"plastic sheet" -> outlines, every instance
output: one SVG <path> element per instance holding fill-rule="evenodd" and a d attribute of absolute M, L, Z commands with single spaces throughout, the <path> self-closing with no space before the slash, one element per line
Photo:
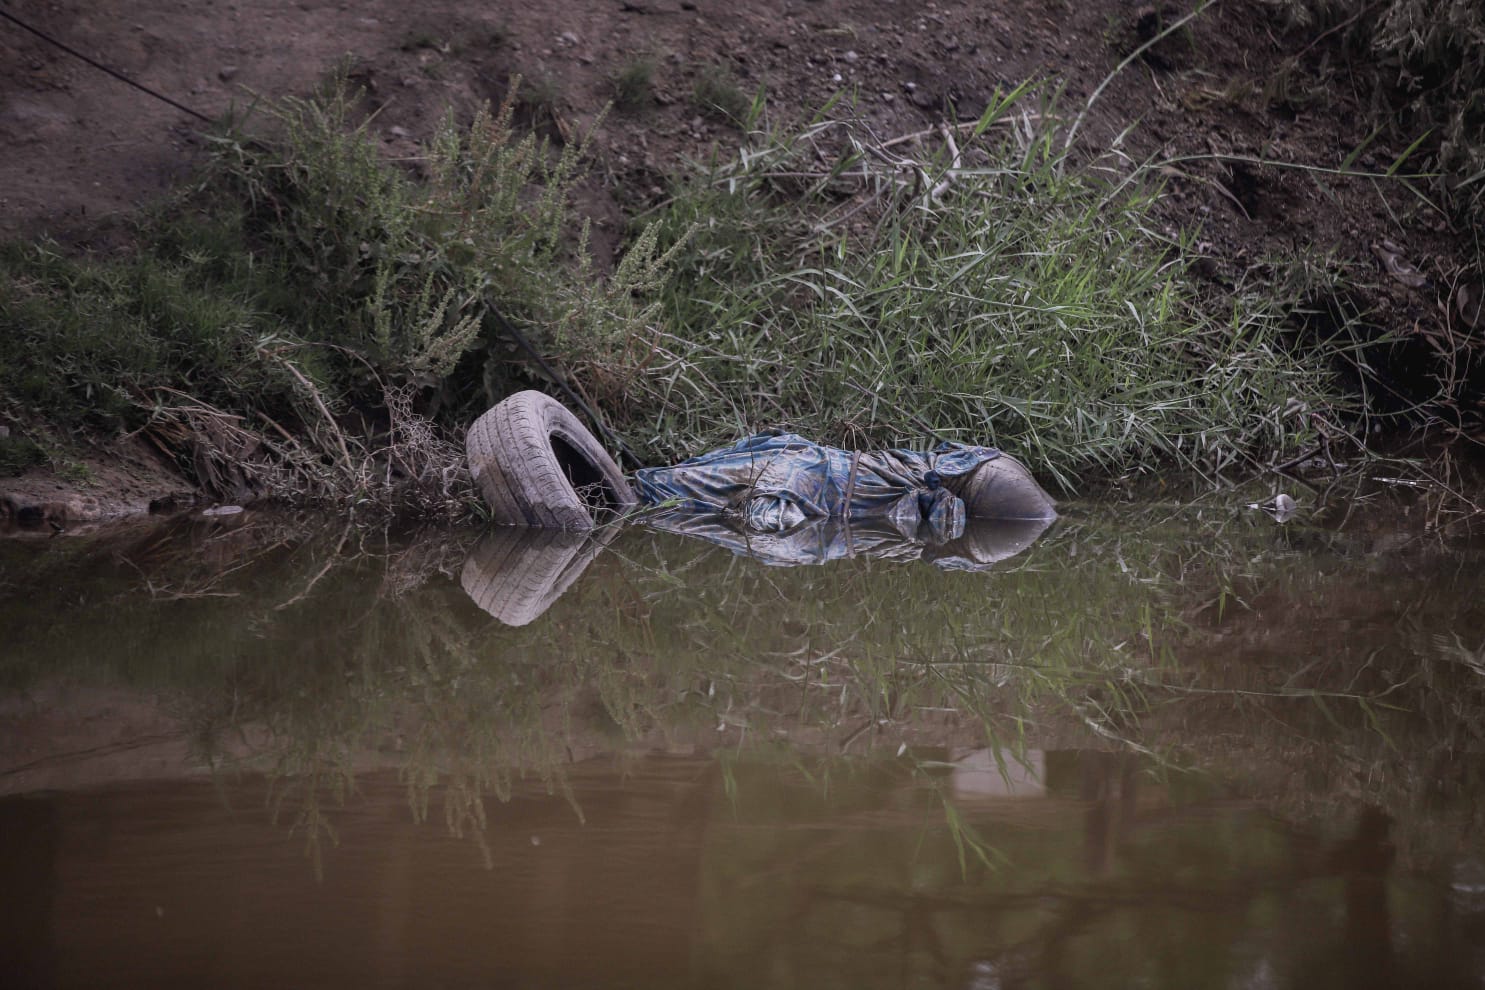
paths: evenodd
<path fill-rule="evenodd" d="M 792 433 L 759 433 L 735 444 L 668 467 L 640 470 L 636 476 L 636 489 L 642 502 L 722 517 L 739 529 L 759 533 L 787 533 L 812 520 L 831 518 L 882 523 L 904 538 L 915 539 L 921 527 L 927 527 L 931 541 L 944 542 L 962 534 L 966 515 L 964 502 L 952 491 L 952 483 L 1002 455 L 997 449 L 947 442 L 926 453 L 902 449 L 856 452 L 819 444 Z"/>

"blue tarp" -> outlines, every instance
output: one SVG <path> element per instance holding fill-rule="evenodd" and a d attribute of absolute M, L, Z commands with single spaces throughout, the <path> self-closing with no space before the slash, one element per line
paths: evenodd
<path fill-rule="evenodd" d="M 888 525 L 906 537 L 914 538 L 925 525 L 934 540 L 954 539 L 964 531 L 965 505 L 945 484 L 1002 455 L 992 448 L 945 442 L 927 453 L 901 449 L 857 453 L 812 442 L 794 433 L 759 433 L 735 444 L 669 467 L 645 469 L 635 475 L 639 498 L 650 505 L 673 501 L 676 509 L 721 516 L 757 533 L 785 533 L 813 519 L 873 520 Z"/>

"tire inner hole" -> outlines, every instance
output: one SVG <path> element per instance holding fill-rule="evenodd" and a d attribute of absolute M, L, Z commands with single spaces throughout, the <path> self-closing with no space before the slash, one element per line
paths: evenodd
<path fill-rule="evenodd" d="M 550 437 L 552 449 L 556 460 L 581 501 L 591 511 L 618 509 L 618 500 L 601 472 L 564 439 L 554 434 Z"/>

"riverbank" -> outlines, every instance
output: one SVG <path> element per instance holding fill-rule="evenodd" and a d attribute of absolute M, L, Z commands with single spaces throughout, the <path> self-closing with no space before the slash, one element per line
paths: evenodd
<path fill-rule="evenodd" d="M 704 15 L 680 6 L 499 12 L 446 3 L 412 15 L 376 3 L 352 12 L 262 1 L 220 16 L 141 6 L 127 25 L 105 14 L 66 18 L 63 4 L 40 25 L 116 51 L 122 68 L 218 113 L 253 86 L 259 111 L 228 126 L 179 128 L 175 113 L 28 36 L 6 34 L 9 138 L 0 228 L 11 235 L 0 313 L 14 343 L 0 388 L 0 422 L 38 448 L 56 476 L 105 475 L 113 438 L 136 435 L 211 500 L 275 499 L 458 514 L 470 504 L 457 446 L 470 419 L 512 389 L 552 382 L 513 341 L 512 325 L 585 395 L 642 462 L 665 463 L 761 427 L 784 426 L 848 446 L 921 444 L 939 436 L 1003 445 L 1064 491 L 1120 474 L 1195 473 L 1214 481 L 1264 472 L 1326 442 L 1352 458 L 1377 435 L 1427 424 L 1469 434 L 1475 394 L 1474 247 L 1427 172 L 1428 140 L 1382 127 L 1347 73 L 1351 24 L 1291 18 L 1296 8 L 1236 2 L 1154 13 L 1005 3 L 983 12 L 868 3 L 768 4 Z M 63 155 L 70 119 L 111 131 L 107 150 Z"/>

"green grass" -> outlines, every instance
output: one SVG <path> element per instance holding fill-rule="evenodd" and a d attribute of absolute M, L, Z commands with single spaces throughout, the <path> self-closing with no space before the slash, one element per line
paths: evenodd
<path fill-rule="evenodd" d="M 42 412 L 53 430 L 147 431 L 189 466 L 203 447 L 229 458 L 248 446 L 261 450 L 266 484 L 287 494 L 372 502 L 388 496 L 388 481 L 447 472 L 462 460 L 447 440 L 512 388 L 512 367 L 490 322 L 493 307 L 527 326 L 556 327 L 591 310 L 590 328 L 618 318 L 625 304 L 604 305 L 609 290 L 576 256 L 585 254 L 581 224 L 569 214 L 569 192 L 581 174 L 581 144 L 558 150 L 513 128 L 515 99 L 461 127 L 446 118 L 428 147 L 423 181 L 385 162 L 347 87 L 333 86 L 314 100 L 287 100 L 273 112 L 277 138 L 269 143 L 230 132 L 213 136 L 209 174 L 158 214 L 141 221 L 136 252 L 113 258 L 69 258 L 53 245 L 9 245 L 0 250 L 0 276 L 13 289 L 0 298 L 0 325 L 11 353 L 0 371 L 0 407 Z M 400 457 L 412 435 L 430 438 L 411 459 Z"/>
<path fill-rule="evenodd" d="M 596 270 L 570 199 L 583 174 L 584 144 L 553 148 L 513 127 L 518 95 L 463 127 L 446 118 L 429 144 L 420 179 L 385 160 L 344 86 L 275 109 L 273 141 L 217 134 L 210 173 L 139 231 L 139 251 L 118 259 L 71 259 L 49 245 L 9 246 L 0 253 L 0 272 L 15 290 L 0 298 L 0 324 L 12 351 L 0 372 L 0 408 L 45 411 L 59 429 L 142 430 L 185 463 L 251 461 L 266 486 L 287 495 L 375 504 L 440 477 L 438 497 L 420 494 L 416 507 L 448 506 L 469 492 L 450 481 L 464 427 L 511 390 L 543 382 L 505 339 L 497 313 L 525 330 L 649 463 L 671 462 L 763 427 L 787 427 L 845 447 L 926 443 L 949 438 L 1003 445 L 1069 489 L 1092 469 L 1245 472 L 1304 441 L 1309 420 L 1285 410 L 1349 408 L 1329 368 L 1352 345 L 1342 332 L 1296 357 L 1283 329 L 1291 305 L 1262 284 L 1204 297 L 1187 273 L 1187 243 L 1162 231 L 1149 212 L 1159 191 L 1134 174 L 1113 182 L 1067 158 L 1056 132 L 1057 111 L 1024 87 L 997 98 L 978 122 L 884 144 L 836 101 L 802 127 L 761 127 L 762 95 L 727 112 L 752 130 L 738 154 L 680 176 L 670 201 L 643 218 L 611 273 Z"/>
<path fill-rule="evenodd" d="M 20 408 L 45 410 L 50 423 L 61 428 L 90 425 L 114 429 L 133 427 L 143 422 L 153 389 L 165 387 L 187 391 L 208 402 L 223 402 L 241 390 L 269 397 L 279 389 L 252 356 L 253 328 L 265 322 L 245 298 L 210 282 L 208 272 L 219 260 L 191 251 L 179 256 L 166 244 L 161 254 L 136 255 L 110 263 L 92 263 L 65 257 L 56 245 L 45 243 L 0 247 L 0 278 L 12 288 L 0 305 L 0 319 L 12 356 L 0 368 L 0 393 Z"/>
<path fill-rule="evenodd" d="M 1187 245 L 1162 233 L 1149 213 L 1158 190 L 1129 181 L 1114 187 L 1067 161 L 1051 131 L 1026 112 L 1021 91 L 1006 97 L 954 140 L 961 154 L 977 154 L 980 164 L 955 169 L 941 134 L 884 149 L 838 107 L 803 130 L 756 132 L 740 155 L 684 182 L 658 218 L 676 276 L 660 287 L 661 316 L 639 338 L 567 340 L 569 363 L 636 447 L 663 462 L 768 426 L 782 426 L 847 446 L 926 443 L 938 437 L 995 443 L 1027 455 L 1037 469 L 1069 485 L 1090 467 L 1120 470 L 1172 463 L 1207 472 L 1250 463 L 1254 456 L 1299 442 L 1306 426 L 1282 414 L 1291 401 L 1345 407 L 1321 353 L 1300 358 L 1286 345 L 1281 305 L 1258 289 L 1204 300 L 1187 272 Z"/>
<path fill-rule="evenodd" d="M 654 97 L 653 80 L 656 64 L 653 58 L 642 56 L 628 59 L 615 75 L 612 81 L 614 104 L 621 112 L 636 112 L 646 108 L 652 104 Z"/>
<path fill-rule="evenodd" d="M 699 68 L 693 85 L 692 96 L 693 103 L 702 114 L 719 122 L 736 125 L 746 125 L 753 102 L 729 69 L 723 65 L 711 64 Z"/>

